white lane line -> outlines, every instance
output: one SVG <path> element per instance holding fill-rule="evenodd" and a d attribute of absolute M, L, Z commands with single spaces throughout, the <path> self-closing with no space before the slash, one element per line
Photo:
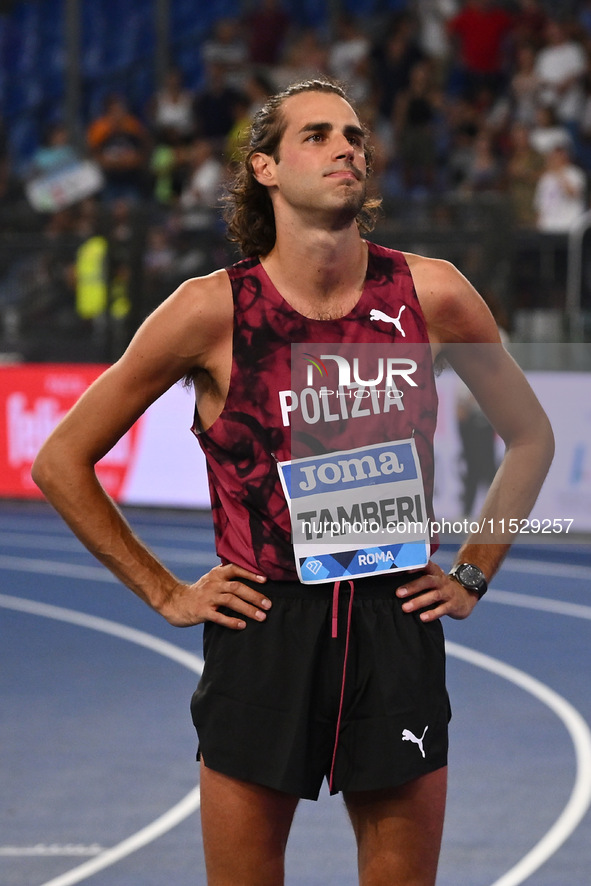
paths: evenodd
<path fill-rule="evenodd" d="M 118 581 L 107 569 L 98 565 L 79 565 L 57 561 L 0 555 L 0 568 L 7 571 L 28 572 L 38 574 L 43 574 L 69 578 L 86 579 L 93 581 L 104 581 L 110 583 L 117 583 Z"/>
<path fill-rule="evenodd" d="M 563 697 L 546 685 L 521 670 L 487 655 L 452 642 L 446 641 L 446 649 L 450 655 L 487 670 L 513 683 L 540 700 L 552 710 L 564 724 L 574 745 L 576 761 L 576 776 L 569 800 L 557 820 L 537 844 L 510 870 L 494 882 L 491 886 L 519 886 L 537 870 L 557 851 L 576 829 L 591 805 L 591 732 L 588 725 L 575 708 Z"/>
<path fill-rule="evenodd" d="M 577 772 L 573 789 L 569 800 L 560 817 L 542 839 L 518 864 L 491 886 L 518 886 L 551 857 L 574 831 L 591 805 L 591 733 L 588 725 L 576 710 L 562 697 L 553 692 L 550 688 L 510 666 L 484 656 L 483 660 L 494 662 L 506 670 L 508 680 L 517 675 L 524 677 L 527 684 L 517 683 L 546 703 L 560 717 L 568 730 L 574 745 L 577 765 Z M 492 603 L 515 606 L 588 620 L 591 620 L 591 607 L 558 600 L 500 590 L 491 590 L 484 599 Z M 496 668 L 493 673 L 501 673 Z"/>
<path fill-rule="evenodd" d="M 202 674 L 203 662 L 200 657 L 158 637 L 116 622 L 77 611 L 14 596 L 0 594 L 0 606 L 25 613 L 53 619 L 108 634 L 141 646 L 166 657 L 182 665 L 198 675 Z M 92 859 L 45 883 L 41 886 L 73 886 L 103 869 L 112 865 L 168 832 L 198 809 L 200 804 L 200 795 L 198 785 L 174 806 L 148 825 L 110 849 L 105 850 Z"/>
<path fill-rule="evenodd" d="M 544 575 L 561 578 L 588 579 L 591 577 L 591 565 L 564 564 L 554 563 L 537 560 L 531 560 L 524 558 L 514 558 L 510 557 L 502 564 L 502 573 L 509 572 L 514 572 L 539 575 Z"/>
<path fill-rule="evenodd" d="M 150 824 L 112 848 L 104 851 L 94 858 L 72 869 L 64 874 L 45 882 L 41 886 L 73 886 L 90 877 L 99 871 L 114 864 L 158 838 L 176 826 L 199 808 L 200 802 L 199 787 L 196 787 L 177 804 Z"/>
<path fill-rule="evenodd" d="M 491 886 L 518 886 L 553 855 L 575 830 L 591 804 L 591 733 L 587 724 L 576 710 L 567 701 L 544 684 L 522 671 L 484 654 L 448 641 L 446 645 L 449 654 L 490 671 L 518 685 L 542 701 L 561 719 L 570 735 L 575 749 L 577 773 L 570 798 L 560 816 L 547 833 L 522 860 Z M 130 640 L 154 649 L 153 643 L 163 644 L 169 651 L 160 653 L 179 661 L 177 654 L 199 660 L 196 656 L 155 637 L 117 623 L 78 612 L 5 595 L 0 595 L 0 604 L 28 612 L 41 608 L 45 611 L 35 613 L 89 627 L 127 639 L 130 633 L 138 638 Z M 591 608 L 544 598 L 529 597 L 501 591 L 491 592 L 491 602 L 497 602 L 586 618 L 591 618 Z M 41 886 L 71 886 L 81 880 L 63 880 L 58 878 Z M 94 862 L 89 862 L 68 873 L 72 874 Z M 105 867 L 120 859 L 106 861 Z M 107 855 L 116 851 L 118 847 L 114 847 Z M 85 873 L 81 879 L 91 875 Z M 130 841 L 123 841 L 122 846 Z"/>
<path fill-rule="evenodd" d="M 491 589 L 482 600 L 489 602 L 526 608 L 583 619 L 591 620 L 591 606 L 532 595 L 499 590 Z"/>
<path fill-rule="evenodd" d="M 111 635 L 143 647 L 173 660 L 201 676 L 203 666 L 203 661 L 200 657 L 169 642 L 143 631 L 101 617 L 95 616 L 76 610 L 69 609 L 24 598 L 0 594 L 0 606 L 23 612 L 69 623 Z"/>
<path fill-rule="evenodd" d="M 33 535 L 20 532 L 2 530 L 0 537 L 0 545 L 9 552 L 16 548 L 23 548 L 36 551 L 44 550 L 48 550 L 64 552 L 85 552 L 85 548 L 71 532 L 68 536 L 62 535 L 54 535 L 46 533 L 36 533 Z"/>

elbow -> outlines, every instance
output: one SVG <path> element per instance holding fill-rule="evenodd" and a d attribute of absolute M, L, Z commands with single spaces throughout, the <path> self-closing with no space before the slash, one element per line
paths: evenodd
<path fill-rule="evenodd" d="M 51 484 L 51 479 L 55 474 L 55 470 L 52 466 L 52 460 L 47 451 L 47 447 L 44 445 L 37 455 L 33 463 L 31 470 L 31 476 L 34 482 L 44 494 Z"/>
<path fill-rule="evenodd" d="M 542 413 L 540 419 L 535 428 L 535 432 L 531 439 L 531 442 L 533 446 L 532 455 L 535 459 L 543 476 L 546 476 L 552 464 L 555 453 L 555 436 L 550 422 L 546 414 Z"/>
<path fill-rule="evenodd" d="M 555 453 L 555 438 L 551 424 L 545 412 L 540 408 L 536 416 L 529 416 L 529 420 L 518 437 L 510 441 L 505 440 L 508 452 L 515 446 L 517 450 L 522 449 L 529 469 L 543 482 L 551 466 Z"/>
<path fill-rule="evenodd" d="M 43 444 L 34 461 L 31 468 L 31 478 L 47 498 L 51 501 L 53 493 L 61 488 L 70 476 L 69 461 L 56 443 L 51 438 Z"/>
<path fill-rule="evenodd" d="M 94 461 L 81 452 L 79 448 L 59 435 L 51 435 L 42 446 L 33 462 L 31 469 L 31 477 L 46 498 L 56 507 L 63 501 L 76 497 L 87 481 L 88 476 L 94 477 Z"/>
<path fill-rule="evenodd" d="M 554 433 L 550 421 L 546 418 L 545 447 L 547 462 L 547 469 L 549 469 L 552 463 L 555 453 L 556 446 Z"/>

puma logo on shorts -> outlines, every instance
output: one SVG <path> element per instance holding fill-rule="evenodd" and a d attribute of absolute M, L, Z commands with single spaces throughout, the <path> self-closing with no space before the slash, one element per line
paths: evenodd
<path fill-rule="evenodd" d="M 420 751 L 423 758 L 425 758 L 425 753 L 423 745 L 423 740 L 428 729 L 428 724 L 424 730 L 422 736 L 418 739 L 413 733 L 413 732 L 405 728 L 402 733 L 402 741 L 410 741 L 418 745 Z"/>

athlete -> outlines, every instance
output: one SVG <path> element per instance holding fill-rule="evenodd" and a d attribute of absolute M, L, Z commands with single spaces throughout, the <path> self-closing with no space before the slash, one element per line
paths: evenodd
<path fill-rule="evenodd" d="M 281 886 L 285 848 L 298 799 L 316 797 L 325 776 L 333 793 L 342 791 L 358 845 L 359 882 L 365 886 L 432 886 L 435 881 L 445 809 L 448 702 L 445 686 L 441 616 L 463 619 L 471 614 L 510 546 L 495 530 L 501 519 L 526 517 L 535 501 L 554 452 L 549 422 L 522 373 L 502 346 L 490 310 L 464 277 L 449 263 L 378 247 L 363 238 L 377 202 L 367 195 L 370 153 L 366 132 L 338 84 L 307 80 L 270 99 L 253 121 L 250 144 L 230 198 L 229 229 L 247 258 L 231 268 L 186 282 L 143 323 L 123 357 L 95 382 L 43 445 L 32 474 L 50 501 L 95 556 L 173 626 L 204 624 L 205 669 L 191 706 L 199 740 L 204 848 L 209 886 Z M 138 539 L 97 480 L 94 467 L 155 399 L 182 378 L 191 379 L 196 395 L 195 431 L 207 457 L 219 564 L 193 583 L 182 582 Z M 447 359 L 467 383 L 507 448 L 482 509 L 483 533 L 467 538 L 449 575 L 430 558 L 434 538 L 387 544 L 384 527 L 402 522 L 421 524 L 431 512 L 436 401 L 432 370 L 435 359 Z M 382 528 L 378 546 L 365 537 L 353 555 L 355 522 Z M 372 355 L 382 359 L 383 391 L 367 383 Z M 314 373 L 325 372 L 326 385 L 312 384 Z"/>

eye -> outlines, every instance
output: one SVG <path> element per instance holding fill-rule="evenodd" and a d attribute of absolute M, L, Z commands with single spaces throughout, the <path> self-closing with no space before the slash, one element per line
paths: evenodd
<path fill-rule="evenodd" d="M 364 138 L 361 134 L 357 133 L 350 133 L 347 137 L 350 144 L 358 148 L 363 149 L 364 147 Z"/>
<path fill-rule="evenodd" d="M 311 142 L 318 142 L 323 141 L 324 137 L 323 133 L 317 132 L 314 133 L 307 137 L 306 141 Z"/>

